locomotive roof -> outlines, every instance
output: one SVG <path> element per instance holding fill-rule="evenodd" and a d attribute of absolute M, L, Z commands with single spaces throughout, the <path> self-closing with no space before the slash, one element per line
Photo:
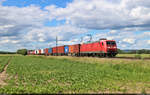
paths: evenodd
<path fill-rule="evenodd" d="M 114 40 L 99 40 L 99 41 L 87 42 L 82 44 L 87 44 L 92 43 L 104 41 L 116 41 Z"/>

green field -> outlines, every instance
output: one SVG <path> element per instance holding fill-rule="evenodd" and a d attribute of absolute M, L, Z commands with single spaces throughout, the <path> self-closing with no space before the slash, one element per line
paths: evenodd
<path fill-rule="evenodd" d="M 6 64 L 7 64 L 10 57 L 8 56 L 0 56 L 0 72 L 2 72 Z"/>
<path fill-rule="evenodd" d="M 117 57 L 133 57 L 133 58 L 137 56 L 138 55 L 142 58 L 150 58 L 150 54 L 117 54 L 116 58 Z"/>
<path fill-rule="evenodd" d="M 6 72 L 7 72 L 7 80 L 4 81 L 8 84 L 3 86 L 1 84 L 0 89 L 0 93 L 10 94 L 19 93 L 21 94 L 26 93 L 150 93 L 150 60 L 142 60 L 144 59 L 137 60 L 117 59 L 95 58 L 89 57 L 91 58 L 83 57 L 59 57 L 51 56 L 47 57 L 41 56 L 13 56 L 11 59 Z M 0 56 L 0 67 L 2 65 L 1 64 L 5 64 L 7 59 L 10 57 L 6 56 Z"/>

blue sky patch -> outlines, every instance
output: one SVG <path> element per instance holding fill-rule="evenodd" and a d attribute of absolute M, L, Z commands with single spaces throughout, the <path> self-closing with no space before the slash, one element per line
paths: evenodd
<path fill-rule="evenodd" d="M 6 6 L 10 6 L 25 7 L 31 5 L 37 5 L 41 7 L 42 8 L 43 8 L 50 5 L 55 5 L 59 7 L 66 7 L 67 3 L 72 2 L 72 0 L 5 0 L 7 1 L 3 2 L 3 5 Z"/>

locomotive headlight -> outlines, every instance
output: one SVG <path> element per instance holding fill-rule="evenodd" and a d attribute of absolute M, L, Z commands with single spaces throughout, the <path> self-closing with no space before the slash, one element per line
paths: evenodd
<path fill-rule="evenodd" d="M 110 48 L 109 46 L 108 48 Z"/>

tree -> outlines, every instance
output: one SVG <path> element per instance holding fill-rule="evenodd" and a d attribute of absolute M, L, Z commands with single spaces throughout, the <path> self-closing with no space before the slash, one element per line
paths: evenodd
<path fill-rule="evenodd" d="M 117 49 L 117 52 L 120 54 L 124 54 L 125 52 L 123 50 L 119 49 Z"/>
<path fill-rule="evenodd" d="M 19 49 L 18 51 L 17 49 L 17 54 L 21 54 L 25 56 L 26 54 L 27 56 L 27 49 Z"/>

